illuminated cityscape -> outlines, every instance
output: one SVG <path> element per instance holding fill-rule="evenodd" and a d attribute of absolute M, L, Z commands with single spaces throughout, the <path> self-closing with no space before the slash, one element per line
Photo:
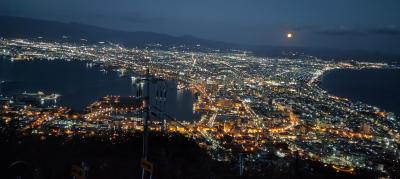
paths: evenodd
<path fill-rule="evenodd" d="M 263 164 L 272 163 L 283 166 L 289 161 L 296 159 L 316 162 L 336 172 L 355 174 L 360 170 L 374 172 L 379 176 L 395 178 L 400 169 L 400 126 L 398 114 L 384 110 L 374 106 L 331 95 L 319 86 L 322 76 L 329 71 L 337 69 L 400 69 L 400 67 L 392 64 L 352 61 L 323 60 L 317 57 L 304 55 L 294 58 L 269 58 L 256 56 L 251 51 L 235 50 L 197 49 L 201 46 L 192 47 L 183 45 L 179 46 L 165 46 L 161 44 L 148 44 L 147 48 L 130 48 L 111 42 L 86 43 L 84 38 L 80 43 L 46 41 L 39 39 L 22 39 L 0 38 L 0 55 L 7 57 L 12 61 L 50 60 L 55 61 L 83 61 L 90 67 L 95 66 L 100 68 L 102 72 L 116 71 L 122 76 L 130 76 L 132 84 L 144 86 L 143 79 L 148 68 L 152 78 L 156 81 L 171 80 L 177 82 L 177 90 L 188 90 L 197 98 L 193 103 L 193 111 L 201 114 L 201 120 L 195 121 L 171 117 L 159 110 L 153 114 L 149 124 L 150 131 L 170 135 L 179 134 L 195 141 L 215 161 L 240 162 L 242 155 L 246 165 L 243 172 L 262 171 Z M 143 131 L 144 100 L 142 94 L 132 94 L 132 96 L 106 96 L 93 102 L 82 112 L 75 112 L 66 106 L 47 105 L 48 101 L 55 101 L 61 94 L 46 94 L 42 92 L 29 91 L 15 96 L 1 96 L 0 116 L 5 125 L 1 128 L 16 127 L 20 134 L 25 135 L 78 137 L 83 138 L 93 136 L 108 136 L 110 141 L 124 140 L 124 134 Z M 163 91 L 158 92 L 151 103 L 167 100 Z M 296 38 L 292 34 L 288 33 L 286 38 Z M 153 109 L 158 110 L 155 104 Z"/>

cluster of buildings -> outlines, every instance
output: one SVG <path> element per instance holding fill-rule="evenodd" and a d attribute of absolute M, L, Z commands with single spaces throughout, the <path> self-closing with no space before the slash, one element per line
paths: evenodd
<path fill-rule="evenodd" d="M 352 61 L 329 61 L 307 56 L 297 59 L 286 59 L 257 57 L 246 51 L 221 51 L 215 50 L 191 51 L 189 47 L 165 47 L 159 45 L 144 49 L 131 49 L 110 42 L 94 44 L 46 42 L 22 39 L 0 39 L 0 55 L 7 56 L 12 60 L 83 60 L 92 65 L 97 65 L 104 69 L 115 69 L 123 75 L 133 72 L 143 75 L 148 67 L 152 77 L 167 80 L 177 80 L 179 89 L 191 90 L 197 97 L 193 105 L 195 110 L 203 115 L 199 121 L 188 121 L 165 119 L 155 120 L 150 123 L 150 129 L 168 134 L 180 133 L 197 141 L 200 146 L 205 148 L 214 159 L 224 161 L 239 160 L 238 154 L 244 155 L 249 167 L 256 167 L 261 162 L 271 162 L 271 155 L 280 158 L 282 162 L 295 157 L 319 162 L 338 171 L 353 173 L 358 169 L 365 169 L 389 175 L 396 173 L 393 166 L 399 165 L 400 157 L 400 119 L 394 114 L 370 105 L 331 95 L 318 86 L 324 72 L 335 69 L 393 69 L 398 67 L 384 63 L 371 63 Z M 86 135 L 109 134 L 111 138 L 124 138 L 117 131 L 143 131 L 143 102 L 139 96 L 124 97 L 118 96 L 106 96 L 88 106 L 84 114 L 74 114 L 64 107 L 38 107 L 29 103 L 22 105 L 15 105 L 11 99 L 3 98 L 1 102 L 2 109 L 0 115 L 5 124 L 17 124 L 22 133 L 35 133 L 49 135 Z M 136 82 L 136 77 L 131 78 Z"/>

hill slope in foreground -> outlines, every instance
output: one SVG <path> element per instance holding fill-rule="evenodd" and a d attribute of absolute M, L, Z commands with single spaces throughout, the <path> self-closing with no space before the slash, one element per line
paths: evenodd
<path fill-rule="evenodd" d="M 21 178 L 55 178 L 59 179 L 64 178 L 71 178 L 71 169 L 73 165 L 80 165 L 83 161 L 88 167 L 88 178 L 104 179 L 109 178 L 141 178 L 141 172 L 140 163 L 142 142 L 140 133 L 134 133 L 130 134 L 124 133 L 118 134 L 121 139 L 109 141 L 110 136 L 86 138 L 59 136 L 20 136 L 10 133 L 3 134 L 0 138 L 3 154 L 0 167 L 5 170 L 0 178 L 14 178 L 17 176 L 24 176 Z M 207 153 L 203 150 L 193 141 L 179 135 L 174 135 L 166 136 L 159 134 L 151 134 L 149 140 L 149 161 L 153 162 L 154 166 L 154 171 L 153 178 L 266 178 L 341 178 L 345 177 L 360 178 L 369 178 L 374 176 L 367 175 L 360 173 L 356 175 L 350 175 L 343 173 L 337 173 L 319 164 L 308 161 L 293 161 L 284 166 L 272 165 L 268 165 L 261 163 L 263 170 L 259 170 L 255 171 L 250 164 L 245 164 L 245 171 L 244 176 L 239 176 L 239 172 L 237 162 L 219 162 L 211 159 Z M 22 164 L 16 165 L 12 165 L 17 161 L 22 161 Z M 305 168 L 313 168 L 313 171 L 305 170 Z"/>

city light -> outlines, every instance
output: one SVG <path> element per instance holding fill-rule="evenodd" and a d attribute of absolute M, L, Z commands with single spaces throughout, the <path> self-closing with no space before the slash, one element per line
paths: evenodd
<path fill-rule="evenodd" d="M 134 83 L 140 88 L 146 85 L 142 78 L 147 66 L 151 66 L 149 73 L 155 78 L 166 80 L 176 80 L 178 90 L 186 90 L 193 94 L 193 111 L 202 117 L 197 121 L 188 121 L 164 117 L 160 120 L 152 120 L 149 124 L 149 130 L 167 135 L 180 134 L 192 139 L 214 159 L 220 161 L 234 161 L 238 158 L 231 150 L 238 150 L 247 156 L 243 159 L 254 168 L 259 167 L 257 163 L 269 161 L 265 154 L 276 156 L 287 162 L 297 157 L 323 164 L 335 171 L 355 174 L 357 169 L 373 170 L 379 166 L 399 160 L 400 126 L 394 114 L 363 103 L 356 103 L 344 98 L 331 95 L 318 86 L 323 74 L 334 69 L 398 69 L 400 67 L 385 63 L 357 62 L 338 62 L 322 60 L 311 56 L 295 59 L 257 57 L 249 52 L 233 50 L 221 53 L 211 50 L 197 51 L 178 50 L 174 47 L 163 49 L 147 49 L 124 48 L 117 44 L 106 42 L 94 45 L 54 42 L 41 42 L 24 39 L 0 39 L 0 53 L 6 51 L 8 57 L 16 62 L 27 60 L 55 60 L 84 61 L 90 69 L 100 68 L 101 72 L 114 71 L 128 78 L 130 85 Z M 22 134 L 89 137 L 99 135 L 107 135 L 110 141 L 123 140 L 118 131 L 125 133 L 143 131 L 143 116 L 144 106 L 142 95 L 128 96 L 109 95 L 94 101 L 81 112 L 77 113 L 65 106 L 44 106 L 47 102 L 59 98 L 61 94 L 49 94 L 41 92 L 28 92 L 2 98 L 0 117 L 8 124 L 15 122 L 19 124 L 18 129 Z M 158 92 L 157 100 L 166 100 L 165 92 Z M 288 33 L 286 38 L 293 38 L 292 34 Z M 38 100 L 39 104 L 30 102 Z"/>

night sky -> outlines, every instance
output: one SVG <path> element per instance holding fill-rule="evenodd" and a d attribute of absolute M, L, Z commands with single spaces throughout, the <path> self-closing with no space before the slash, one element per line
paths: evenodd
<path fill-rule="evenodd" d="M 400 0 L 394 0 L 250 0 L 0 0 L 0 15 L 16 16 L 67 22 L 75 22 L 128 31 L 148 31 L 164 33 L 172 35 L 190 35 L 202 38 L 244 44 L 256 44 L 311 47 L 325 47 L 343 49 L 359 49 L 395 53 L 400 52 Z M 290 31 L 295 36 L 289 40 L 285 37 Z"/>

